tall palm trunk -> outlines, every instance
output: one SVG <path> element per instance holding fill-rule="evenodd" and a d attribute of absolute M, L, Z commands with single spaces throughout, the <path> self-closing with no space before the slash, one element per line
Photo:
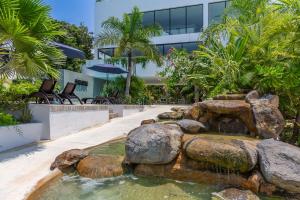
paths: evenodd
<path fill-rule="evenodd" d="M 126 83 L 125 96 L 128 97 L 130 96 L 130 87 L 131 83 L 132 69 L 132 53 L 131 50 L 128 54 L 128 71 Z"/>
<path fill-rule="evenodd" d="M 294 144 L 295 143 L 297 142 L 300 135 L 300 111 L 298 110 L 295 121 L 294 126 L 293 134 L 291 138 L 290 142 Z"/>

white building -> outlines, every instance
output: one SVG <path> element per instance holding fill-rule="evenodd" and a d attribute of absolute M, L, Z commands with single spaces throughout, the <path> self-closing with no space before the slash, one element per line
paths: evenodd
<path fill-rule="evenodd" d="M 101 31 L 101 26 L 102 22 L 113 16 L 121 19 L 124 13 L 130 13 L 134 6 L 137 6 L 144 15 L 143 23 L 146 25 L 157 23 L 161 25 L 164 30 L 162 36 L 156 37 L 152 39 L 153 43 L 156 44 L 162 54 L 165 55 L 170 48 L 183 48 L 189 51 L 195 50 L 200 42 L 199 40 L 201 32 L 212 23 L 220 21 L 220 20 L 225 8 L 228 6 L 228 2 L 217 0 L 96 0 L 95 9 L 95 28 L 94 35 L 97 36 Z M 103 77 L 103 74 L 92 71 L 86 68 L 96 64 L 105 63 L 106 58 L 114 55 L 114 46 L 107 46 L 95 48 L 95 60 L 89 61 L 83 70 L 83 73 L 95 77 Z M 134 73 L 145 80 L 149 84 L 158 84 L 159 80 L 157 73 L 162 69 L 157 67 L 154 63 L 149 63 L 144 69 L 140 66 L 135 66 Z"/>

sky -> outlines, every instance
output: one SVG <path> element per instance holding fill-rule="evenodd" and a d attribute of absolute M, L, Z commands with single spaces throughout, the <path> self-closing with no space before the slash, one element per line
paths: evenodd
<path fill-rule="evenodd" d="M 88 26 L 90 32 L 94 32 L 94 8 L 95 0 L 43 0 L 45 4 L 50 5 L 52 8 L 51 16 L 56 19 L 68 22 L 73 24 L 78 25 L 82 22 L 87 26 Z"/>

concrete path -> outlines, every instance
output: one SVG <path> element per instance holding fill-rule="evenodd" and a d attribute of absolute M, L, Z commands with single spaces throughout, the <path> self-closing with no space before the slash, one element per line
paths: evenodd
<path fill-rule="evenodd" d="M 78 133 L 58 139 L 54 141 L 46 142 L 18 150 L 13 151 L 0 154 L 0 200 L 20 200 L 24 199 L 25 195 L 29 193 L 39 180 L 49 174 L 49 168 L 55 157 L 64 151 L 75 148 L 85 148 L 106 142 L 120 136 L 125 135 L 131 130 L 139 126 L 141 121 L 145 119 L 155 118 L 159 113 L 171 110 L 171 106 L 153 106 L 148 108 L 143 112 L 131 115 L 127 117 L 114 119 L 107 123 L 101 126 L 82 131 Z"/>

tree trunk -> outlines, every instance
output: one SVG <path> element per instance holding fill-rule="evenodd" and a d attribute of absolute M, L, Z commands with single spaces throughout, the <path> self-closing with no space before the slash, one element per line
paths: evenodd
<path fill-rule="evenodd" d="M 298 110 L 295 121 L 294 125 L 293 134 L 290 141 L 291 141 L 291 143 L 295 144 L 297 142 L 300 135 L 300 110 Z"/>
<path fill-rule="evenodd" d="M 195 85 L 194 88 L 194 92 L 195 98 L 194 96 L 195 103 L 199 102 L 200 100 L 199 87 Z"/>
<path fill-rule="evenodd" d="M 125 96 L 128 97 L 130 96 L 130 87 L 131 83 L 132 69 L 132 53 L 131 50 L 128 54 L 128 71 L 126 83 Z"/>

